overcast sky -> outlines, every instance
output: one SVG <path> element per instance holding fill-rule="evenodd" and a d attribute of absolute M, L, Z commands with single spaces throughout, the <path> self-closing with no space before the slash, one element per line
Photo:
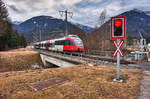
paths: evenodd
<path fill-rule="evenodd" d="M 74 15 L 72 19 L 69 18 L 69 21 L 83 24 L 91 26 L 96 26 L 98 17 L 103 10 L 105 9 L 107 10 L 107 14 L 110 18 L 110 16 L 114 16 L 123 12 L 136 8 L 142 10 L 150 11 L 150 0 L 3 0 L 6 4 L 8 9 L 9 15 L 12 21 L 24 21 L 32 17 L 42 15 L 47 15 L 52 16 L 58 18 L 64 18 L 60 16 L 58 11 L 68 9 L 66 10 L 71 11 L 75 14 Z"/>

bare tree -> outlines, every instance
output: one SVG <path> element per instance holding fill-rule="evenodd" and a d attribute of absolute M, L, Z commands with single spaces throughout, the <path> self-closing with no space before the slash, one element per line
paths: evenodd
<path fill-rule="evenodd" d="M 106 17 L 107 12 L 105 8 L 101 13 L 98 20 L 99 24 L 99 26 L 102 26 L 106 21 L 106 19 L 107 15 Z"/>
<path fill-rule="evenodd" d="M 103 52 L 105 49 L 105 43 L 106 45 L 105 40 L 106 42 L 107 29 L 106 24 L 104 24 L 106 22 L 107 14 L 106 16 L 107 12 L 105 8 L 101 13 L 99 17 L 98 23 L 99 21 L 99 27 L 103 26 L 104 25 L 104 34 L 103 32 L 102 36 L 101 46 L 102 44 L 101 48 Z"/>

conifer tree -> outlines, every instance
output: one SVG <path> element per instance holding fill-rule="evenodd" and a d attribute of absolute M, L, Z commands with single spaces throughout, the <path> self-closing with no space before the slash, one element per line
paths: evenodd
<path fill-rule="evenodd" d="M 2 0 L 0 0 L 0 36 L 1 36 L 5 35 L 7 28 L 8 22 L 9 24 L 8 13 L 6 7 L 6 6 Z"/>
<path fill-rule="evenodd" d="M 26 47 L 27 45 L 25 37 L 22 35 L 20 36 L 17 31 L 14 30 L 12 26 L 11 22 L 8 17 L 8 13 L 5 5 L 2 1 L 3 0 L 0 0 L 0 50 L 5 50 L 11 48 Z"/>
<path fill-rule="evenodd" d="M 21 41 L 21 46 L 24 47 L 28 46 L 27 45 L 26 39 L 23 34 L 20 36 L 20 41 L 21 39 L 20 43 Z"/>

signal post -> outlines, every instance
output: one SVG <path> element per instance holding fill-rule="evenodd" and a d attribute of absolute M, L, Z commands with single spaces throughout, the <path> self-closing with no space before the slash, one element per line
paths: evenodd
<path fill-rule="evenodd" d="M 120 79 L 120 56 L 123 57 L 124 57 L 123 54 L 120 49 L 121 49 L 122 44 L 123 46 L 124 40 L 126 37 L 126 20 L 125 16 L 119 16 L 115 17 L 111 17 L 111 39 L 112 39 L 114 44 L 116 48 L 116 50 L 112 56 L 115 57 L 117 54 L 117 61 L 116 74 L 116 78 L 112 80 L 117 82 L 121 82 L 124 81 Z"/>

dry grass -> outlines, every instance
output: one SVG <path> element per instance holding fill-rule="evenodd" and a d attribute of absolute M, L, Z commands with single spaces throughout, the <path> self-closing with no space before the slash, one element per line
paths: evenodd
<path fill-rule="evenodd" d="M 27 46 L 26 48 L 20 48 L 11 50 L 9 50 L 14 52 L 17 51 L 31 51 L 31 46 Z"/>
<path fill-rule="evenodd" d="M 84 63 L 84 65 L 73 67 L 59 69 L 61 68 L 50 69 L 46 69 L 41 72 L 35 71 L 31 71 L 31 70 L 27 72 L 23 71 L 17 72 L 13 72 L 1 73 L 0 76 L 0 92 L 1 96 L 5 99 L 135 99 L 139 94 L 139 81 L 142 75 L 140 70 L 136 69 L 121 69 L 121 78 L 125 81 L 122 83 L 113 82 L 112 79 L 115 78 L 115 68 L 113 67 L 102 66 L 96 67 L 87 67 Z M 51 78 L 54 77 L 60 77 L 68 79 L 68 82 L 65 83 L 61 85 L 41 91 L 36 92 L 32 90 L 26 84 Z"/>
<path fill-rule="evenodd" d="M 39 53 L 32 51 L 26 51 L 28 50 L 22 51 L 20 48 L 19 50 L 15 50 L 9 51 L 0 52 L 0 72 L 9 71 L 20 70 L 27 69 L 31 67 L 31 65 L 36 64 L 42 65 L 41 59 L 40 58 Z"/>

